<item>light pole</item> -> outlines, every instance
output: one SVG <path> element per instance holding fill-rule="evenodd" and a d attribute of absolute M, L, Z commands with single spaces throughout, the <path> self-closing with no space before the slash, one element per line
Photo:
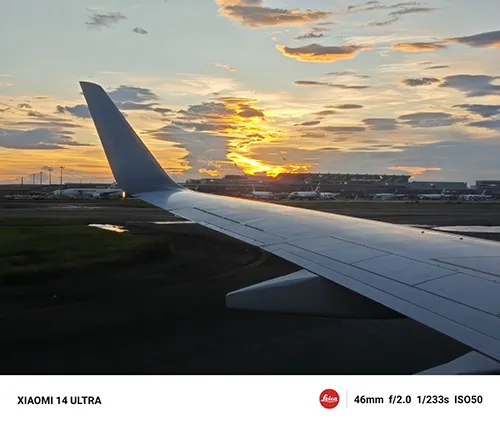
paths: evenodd
<path fill-rule="evenodd" d="M 62 194 L 63 178 L 63 172 L 64 166 L 61 165 L 60 168 L 60 194 L 62 198 Z"/>

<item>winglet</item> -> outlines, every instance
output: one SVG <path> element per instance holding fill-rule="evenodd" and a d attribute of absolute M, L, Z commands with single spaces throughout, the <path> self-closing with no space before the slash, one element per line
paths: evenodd
<path fill-rule="evenodd" d="M 168 176 L 101 86 L 90 82 L 80 81 L 81 87 L 114 177 L 121 189 L 128 194 L 136 194 L 146 192 L 185 189 L 176 183 Z"/>

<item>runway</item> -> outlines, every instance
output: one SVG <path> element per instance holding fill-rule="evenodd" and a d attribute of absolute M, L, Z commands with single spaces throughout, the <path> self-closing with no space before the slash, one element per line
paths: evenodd
<path fill-rule="evenodd" d="M 106 271 L 88 271 L 63 277 L 35 280 L 20 286 L 0 285 L 0 328 L 5 347 L 0 353 L 0 373 L 5 374 L 411 374 L 453 359 L 468 351 L 466 347 L 409 319 L 369 321 L 296 316 L 227 310 L 224 301 L 227 292 L 297 270 L 296 266 L 249 246 L 194 224 L 186 225 L 144 223 L 176 220 L 169 213 L 152 208 L 115 207 L 105 208 L 45 208 L 40 218 L 40 210 L 27 207 L 22 209 L 0 209 L 0 226 L 26 220 L 40 220 L 48 224 L 69 221 L 80 224 L 103 223 L 123 225 L 138 236 L 151 236 L 168 242 L 174 252 L 171 256 L 134 266 L 113 267 Z M 500 218 L 473 210 L 452 216 L 448 223 L 442 213 L 425 214 L 395 213 L 388 220 L 398 214 L 400 222 L 431 225 L 464 224 L 491 222 L 498 225 Z M 365 217 L 382 218 L 365 210 Z"/>

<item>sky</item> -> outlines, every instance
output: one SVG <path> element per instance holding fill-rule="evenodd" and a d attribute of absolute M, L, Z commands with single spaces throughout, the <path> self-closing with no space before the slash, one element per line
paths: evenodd
<path fill-rule="evenodd" d="M 81 79 L 101 84 L 164 168 L 176 181 L 236 174 L 306 172 L 406 174 L 419 181 L 462 181 L 472 184 L 481 179 L 500 179 L 500 24 L 500 3 L 496 0 L 363 1 L 307 0 L 276 0 L 60 0 L 2 0 L 0 12 L 0 183 L 16 183 L 32 174 L 52 170 L 58 175 L 63 165 L 64 181 L 109 182 L 114 181 L 78 83 Z"/>

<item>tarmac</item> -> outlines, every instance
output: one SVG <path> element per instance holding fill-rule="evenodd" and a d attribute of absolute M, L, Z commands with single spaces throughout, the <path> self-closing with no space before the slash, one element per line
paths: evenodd
<path fill-rule="evenodd" d="M 97 223 L 123 225 L 132 233 L 166 239 L 173 250 L 173 255 L 148 263 L 96 271 L 89 269 L 81 274 L 33 281 L 19 286 L 0 286 L 0 329 L 4 347 L 0 352 L 0 374 L 411 374 L 453 359 L 469 351 L 467 347 L 410 319 L 362 320 L 325 318 L 230 310 L 225 307 L 225 294 L 233 290 L 298 270 L 297 266 L 196 224 L 156 224 L 151 222 L 174 222 L 179 220 L 166 212 L 155 208 L 109 207 L 96 205 L 32 206 L 13 209 L 0 208 L 0 224 L 8 224 L 12 218 L 72 219 L 81 224 Z M 434 225 L 500 225 L 499 212 L 480 209 L 452 211 L 448 206 L 442 210 L 418 211 L 333 210 L 342 213 L 403 224 Z M 491 239 L 499 239 L 499 234 L 486 234 Z"/>

